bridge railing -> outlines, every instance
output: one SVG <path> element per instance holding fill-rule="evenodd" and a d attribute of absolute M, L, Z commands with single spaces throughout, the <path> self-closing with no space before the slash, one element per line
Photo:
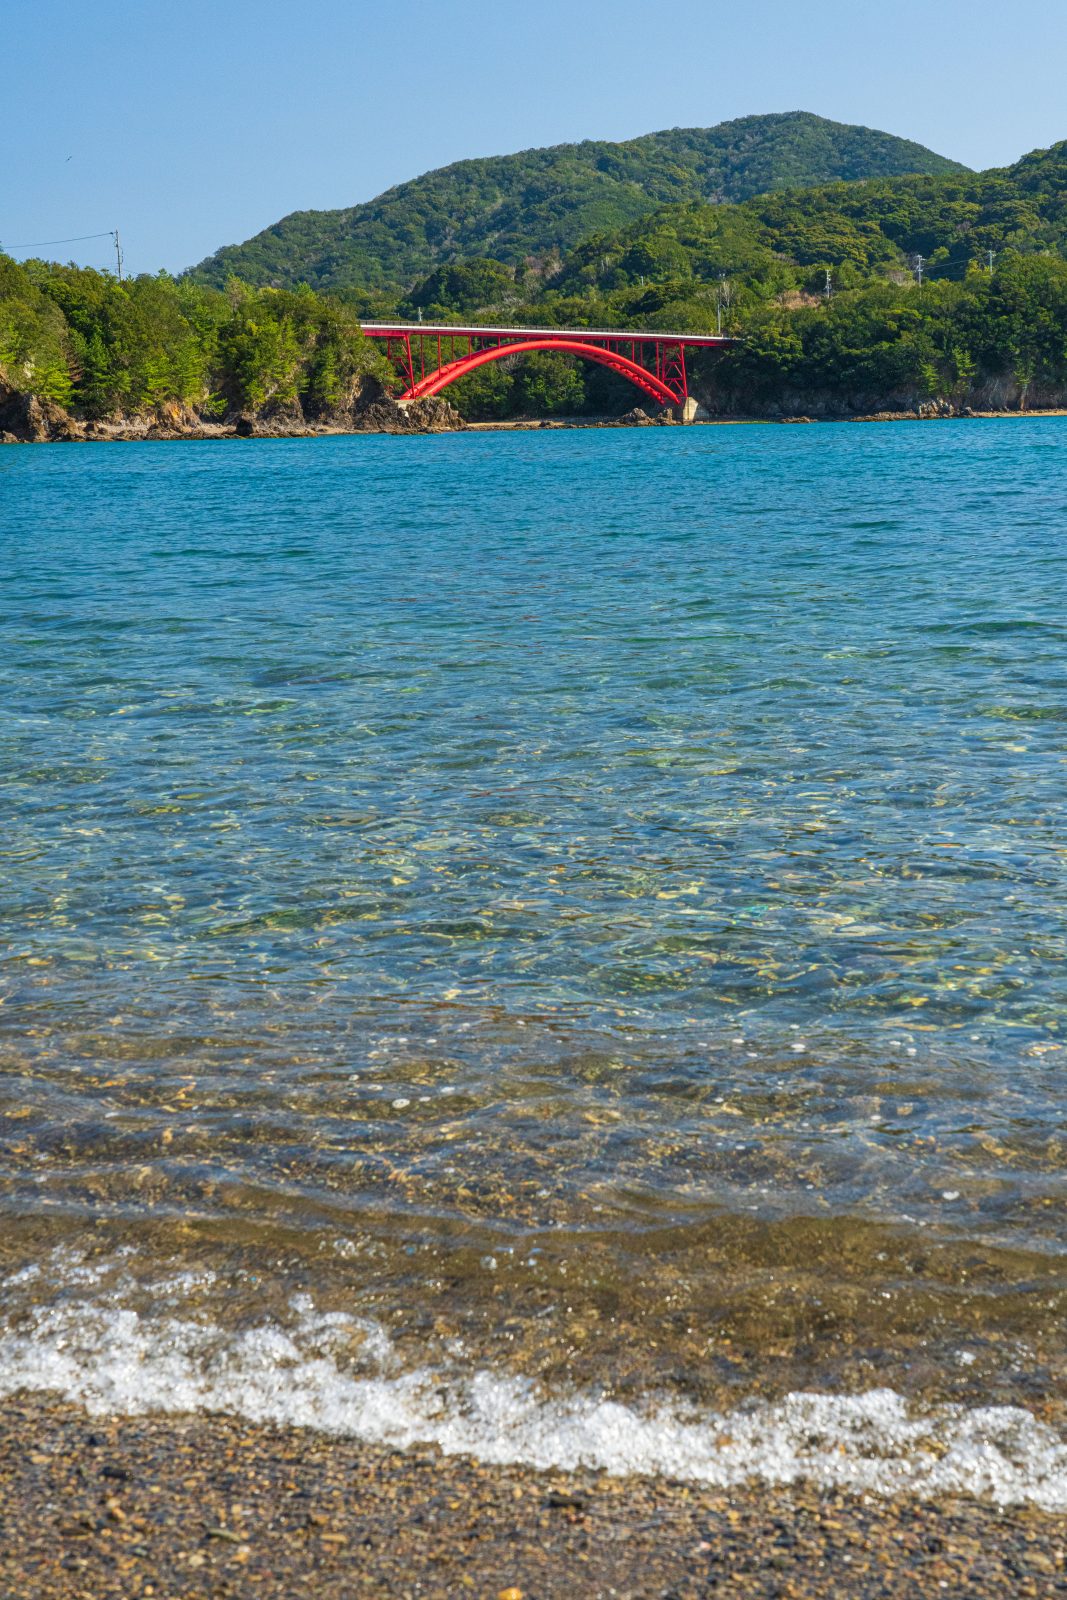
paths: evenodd
<path fill-rule="evenodd" d="M 615 341 L 649 343 L 683 344 L 689 347 L 709 347 L 730 346 L 741 341 L 730 336 L 643 329 L 614 329 L 610 330 L 548 325 L 537 327 L 515 327 L 493 324 L 406 322 L 398 321 L 384 322 L 368 321 L 361 324 L 364 334 L 372 338 L 403 337 L 412 335 L 470 337 L 508 337 L 518 341 L 527 337 L 566 337 L 593 342 Z"/>

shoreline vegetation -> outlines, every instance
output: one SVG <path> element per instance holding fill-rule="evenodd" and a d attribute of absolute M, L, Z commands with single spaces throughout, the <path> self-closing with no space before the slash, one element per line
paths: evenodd
<path fill-rule="evenodd" d="M 401 379 L 379 346 L 362 334 L 362 317 L 566 328 L 602 327 L 731 334 L 739 342 L 725 350 L 693 352 L 689 365 L 689 392 L 710 420 L 818 420 L 1058 412 L 1067 404 L 1067 141 L 999 170 L 859 178 L 808 188 L 781 187 L 738 203 L 689 200 L 659 205 L 620 226 L 518 260 L 456 256 L 417 280 L 318 292 L 281 261 L 272 283 L 205 282 L 201 268 L 180 278 L 147 274 L 121 281 L 108 272 L 0 255 L 0 440 L 302 434 L 321 431 L 432 432 L 466 423 L 642 421 L 637 393 L 621 376 L 558 352 L 540 351 L 487 363 L 436 398 L 402 413 L 393 400 Z M 402 231 L 407 213 L 400 201 L 391 225 Z"/>
<path fill-rule="evenodd" d="M 692 1482 L 482 1464 L 428 1447 L 397 1451 L 349 1439 L 218 1415 L 92 1415 L 60 1398 L 21 1395 L 0 1405 L 0 1486 L 3 1496 L 0 1584 L 2 1591 L 58 1600 L 255 1594 L 261 1600 L 342 1600 L 354 1595 L 495 1597 L 499 1600 L 571 1600 L 571 1596 L 737 1600 L 877 1600 L 952 1593 L 978 1600 L 1051 1596 L 1062 1588 L 1065 1572 L 1062 1517 L 975 1500 L 882 1499 L 799 1484 L 718 1489 Z"/>

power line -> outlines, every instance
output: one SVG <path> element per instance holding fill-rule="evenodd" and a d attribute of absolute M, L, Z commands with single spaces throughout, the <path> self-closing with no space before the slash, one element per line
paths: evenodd
<path fill-rule="evenodd" d="M 9 250 L 26 250 L 50 247 L 73 242 L 82 242 L 110 237 L 113 241 L 116 259 L 117 277 L 121 284 L 124 278 L 124 261 L 118 228 L 83 236 L 77 236 L 49 241 L 39 241 L 28 244 L 17 244 L 9 246 Z"/>
<path fill-rule="evenodd" d="M 106 230 L 102 232 L 84 236 L 75 236 L 70 238 L 47 241 L 38 241 L 26 244 L 13 244 L 6 247 L 8 250 L 42 248 L 72 242 L 84 242 L 88 240 L 93 240 L 105 237 L 114 237 L 115 230 Z"/>

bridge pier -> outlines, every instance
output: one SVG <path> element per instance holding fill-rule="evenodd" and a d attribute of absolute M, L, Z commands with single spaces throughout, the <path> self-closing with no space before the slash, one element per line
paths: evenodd
<path fill-rule="evenodd" d="M 676 409 L 679 421 L 686 424 L 696 421 L 701 408 L 694 396 L 688 394 Z"/>

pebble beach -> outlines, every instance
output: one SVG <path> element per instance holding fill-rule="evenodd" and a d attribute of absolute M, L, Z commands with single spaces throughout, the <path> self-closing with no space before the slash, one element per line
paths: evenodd
<path fill-rule="evenodd" d="M 1067 1528 L 1062 1518 L 960 1498 L 935 1503 L 838 1494 L 797 1484 L 774 1490 L 754 1485 L 725 1494 L 678 1481 L 489 1467 L 429 1450 L 392 1452 L 306 1430 L 255 1426 L 229 1417 L 100 1417 L 48 1399 L 21 1397 L 0 1407 L 0 1592 L 26 1600 L 246 1600 L 448 1597 L 469 1595 L 480 1600 L 828 1600 L 922 1600 L 942 1593 L 971 1600 L 1048 1600 L 1067 1593 Z"/>

